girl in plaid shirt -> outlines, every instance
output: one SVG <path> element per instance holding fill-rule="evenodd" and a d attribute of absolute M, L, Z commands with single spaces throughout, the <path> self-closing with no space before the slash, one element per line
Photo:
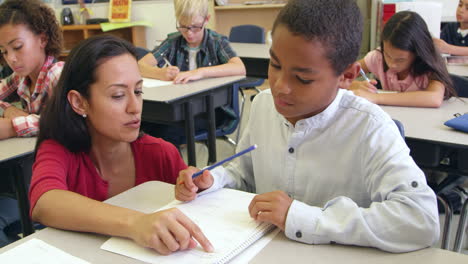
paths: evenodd
<path fill-rule="evenodd" d="M 56 62 L 56 57 L 60 54 L 62 41 L 61 32 L 53 10 L 38 0 L 6 0 L 0 7 L 0 65 L 10 67 L 13 73 L 0 81 L 0 139 L 18 136 L 34 136 L 38 131 L 38 115 L 41 111 L 51 91 L 58 79 L 63 66 L 63 62 Z M 12 224 L 20 220 L 16 200 L 5 196 L 0 196 L 0 248 L 18 238 L 16 234 L 20 231 Z M 11 193 L 8 181 L 9 177 L 1 177 L 0 193 Z M 0 169 L 0 176 L 6 176 L 5 169 Z M 8 234 L 3 230 L 9 230 Z"/>
<path fill-rule="evenodd" d="M 2 80 L 0 84 L 0 139 L 18 136 L 33 136 L 37 134 L 39 115 L 52 89 L 58 80 L 63 66 L 63 62 L 57 62 L 56 57 L 60 55 L 62 39 L 60 29 L 53 10 L 38 0 L 26 0 L 22 1 L 8 0 L 0 6 L 0 50 L 1 54 L 0 63 L 8 66 L 13 70 L 13 74 Z"/>

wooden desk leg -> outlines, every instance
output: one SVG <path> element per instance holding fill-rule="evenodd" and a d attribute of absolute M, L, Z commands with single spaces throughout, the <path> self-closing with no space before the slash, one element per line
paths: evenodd
<path fill-rule="evenodd" d="M 461 210 L 460 215 L 458 226 L 455 239 L 453 251 L 457 252 L 461 252 L 461 249 L 465 231 L 466 225 L 468 221 L 468 199 L 466 199 L 463 204 L 463 206 Z"/>
<path fill-rule="evenodd" d="M 25 182 L 23 173 L 19 160 L 15 165 L 10 174 L 13 178 L 13 181 L 15 185 L 15 190 L 19 208 L 20 212 L 21 222 L 23 234 L 23 237 L 27 236 L 35 232 L 33 228 L 32 222 L 29 216 L 29 202 L 27 194 L 27 186 Z"/>
<path fill-rule="evenodd" d="M 187 144 L 188 160 L 188 165 L 192 166 L 196 166 L 195 142 L 195 137 L 194 118 L 192 108 L 192 101 L 191 103 L 190 101 L 185 103 L 185 127 Z"/>
<path fill-rule="evenodd" d="M 443 205 L 445 211 L 445 215 L 444 226 L 442 235 L 441 240 L 441 248 L 449 250 L 450 233 L 452 217 L 452 209 L 450 203 L 449 203 L 444 199 L 441 196 L 437 195 L 437 198 L 439 202 Z"/>
<path fill-rule="evenodd" d="M 214 104 L 214 99 L 212 94 L 209 94 L 206 98 L 206 105 L 208 113 L 208 150 L 209 154 L 208 159 L 208 164 L 216 163 L 216 124 Z"/>

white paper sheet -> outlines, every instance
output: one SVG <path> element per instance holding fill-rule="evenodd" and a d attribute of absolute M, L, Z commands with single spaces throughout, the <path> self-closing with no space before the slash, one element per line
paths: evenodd
<path fill-rule="evenodd" d="M 83 260 L 69 254 L 36 238 L 33 238 L 1 254 L 0 255 L 0 263 L 5 264 L 61 264 L 65 263 L 70 264 L 91 264 L 88 262 Z"/>

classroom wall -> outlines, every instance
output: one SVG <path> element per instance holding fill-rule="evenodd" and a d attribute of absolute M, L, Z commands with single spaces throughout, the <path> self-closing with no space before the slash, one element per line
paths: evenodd
<path fill-rule="evenodd" d="M 157 42 L 165 39 L 168 33 L 176 31 L 175 24 L 176 26 L 176 21 L 174 13 L 174 7 L 173 0 L 153 0 L 149 1 L 136 1 L 132 2 L 132 21 L 138 21 L 143 20 L 151 22 L 153 26 L 151 28 L 147 27 L 146 30 L 146 40 L 148 49 L 153 49 Z M 88 4 L 87 7 L 93 11 L 92 18 L 107 18 L 108 14 L 108 3 L 96 3 L 94 4 Z M 57 17 L 60 22 L 60 15 L 63 7 L 70 7 L 75 15 L 75 24 L 78 20 L 78 5 L 62 5 L 60 0 L 58 0 L 54 3 L 48 4 L 55 9 Z"/>
<path fill-rule="evenodd" d="M 455 16 L 457 5 L 458 7 L 458 0 L 413 0 L 416 2 L 427 2 L 429 1 L 442 3 L 443 7 L 442 8 L 442 21 L 456 21 L 456 14 Z"/>

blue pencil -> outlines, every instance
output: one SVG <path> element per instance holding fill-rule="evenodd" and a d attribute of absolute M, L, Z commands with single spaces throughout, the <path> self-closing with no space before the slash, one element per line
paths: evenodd
<path fill-rule="evenodd" d="M 366 75 L 362 68 L 361 67 L 360 72 L 361 76 L 368 82 L 370 82 L 370 80 Z"/>
<path fill-rule="evenodd" d="M 192 177 L 193 178 L 194 178 L 200 175 L 206 170 L 211 170 L 218 166 L 219 166 L 231 160 L 247 153 L 257 148 L 257 145 L 252 145 L 246 149 L 239 152 L 225 159 L 210 166 L 205 168 L 200 171 L 193 174 Z"/>

